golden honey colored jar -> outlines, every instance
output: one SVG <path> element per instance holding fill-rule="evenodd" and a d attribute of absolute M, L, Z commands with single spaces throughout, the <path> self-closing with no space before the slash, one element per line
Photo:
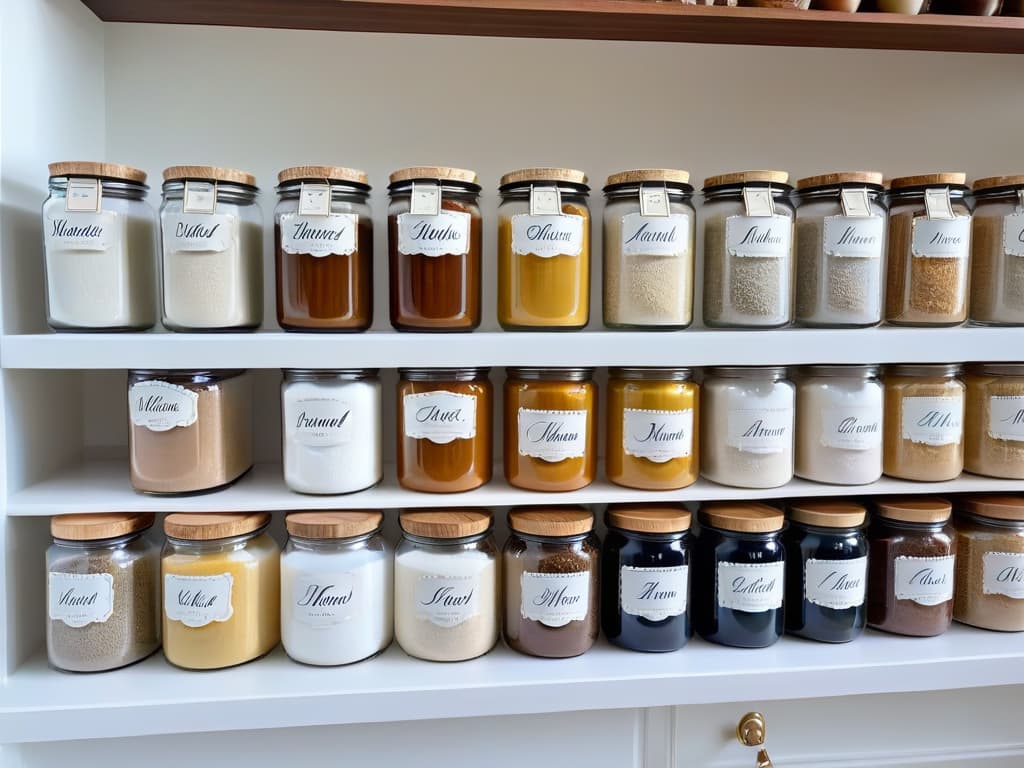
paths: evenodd
<path fill-rule="evenodd" d="M 956 364 L 887 365 L 884 376 L 883 471 L 887 476 L 910 480 L 935 482 L 955 479 L 961 474 L 964 463 L 964 384 L 959 380 L 960 366 Z"/>
<path fill-rule="evenodd" d="M 699 388 L 691 379 L 691 371 L 685 368 L 612 368 L 609 373 L 607 410 L 606 474 L 609 480 L 619 485 L 646 490 L 662 490 L 677 489 L 691 485 L 698 478 L 699 468 L 697 441 Z"/>
<path fill-rule="evenodd" d="M 1024 479 L 1024 364 L 992 363 L 967 366 L 964 468 L 969 472 L 992 477 L 1018 479 Z"/>

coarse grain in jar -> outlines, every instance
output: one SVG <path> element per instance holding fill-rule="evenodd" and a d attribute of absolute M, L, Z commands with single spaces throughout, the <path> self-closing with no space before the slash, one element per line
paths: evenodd
<path fill-rule="evenodd" d="M 992 494 L 986 495 L 978 494 L 957 499 L 955 522 L 956 552 L 954 605 L 953 614 L 955 621 L 991 630 L 1024 632 L 1024 497 Z"/>
<path fill-rule="evenodd" d="M 887 365 L 884 374 L 884 423 L 883 470 L 886 475 L 903 479 L 923 481 L 943 481 L 955 479 L 962 472 L 964 464 L 964 441 L 965 387 L 959 378 L 960 366 L 956 364 Z"/>
<path fill-rule="evenodd" d="M 984 363 L 967 365 L 965 378 L 966 400 L 964 449 L 964 468 L 972 473 L 994 477 L 1024 479 L 1024 363 Z"/>
<path fill-rule="evenodd" d="M 969 315 L 971 322 L 988 325 L 1024 325 L 1024 175 L 990 177 L 978 180 L 973 185 L 975 208 L 973 216 L 971 242 L 971 282 Z"/>

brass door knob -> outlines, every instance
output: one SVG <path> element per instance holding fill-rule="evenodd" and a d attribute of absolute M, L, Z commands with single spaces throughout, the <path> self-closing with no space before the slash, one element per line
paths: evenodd
<path fill-rule="evenodd" d="M 739 742 L 745 746 L 752 747 L 760 747 L 765 743 L 766 729 L 765 717 L 761 713 L 755 712 L 751 712 L 744 715 L 737 724 L 736 733 Z"/>

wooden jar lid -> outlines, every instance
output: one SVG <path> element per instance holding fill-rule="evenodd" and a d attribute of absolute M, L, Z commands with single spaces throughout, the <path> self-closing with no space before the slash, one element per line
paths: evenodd
<path fill-rule="evenodd" d="M 146 530 L 153 525 L 155 518 L 154 513 L 136 512 L 127 513 L 96 513 L 60 515 L 51 518 L 50 525 L 51 533 L 55 538 L 67 540 L 84 541 L 111 539 Z"/>
<path fill-rule="evenodd" d="M 383 519 L 383 513 L 379 511 L 318 511 L 314 512 L 297 512 L 287 515 L 285 522 L 289 533 L 303 538 L 316 539 L 343 539 L 356 537 L 372 533 L 380 527 Z"/>
<path fill-rule="evenodd" d="M 147 175 L 144 171 L 127 165 L 101 162 L 81 161 L 63 161 L 48 164 L 48 170 L 50 177 L 96 177 L 127 181 L 141 184 L 146 182 Z"/>
<path fill-rule="evenodd" d="M 477 184 L 477 174 L 471 170 L 450 167 L 434 166 L 414 166 L 396 170 L 390 175 L 389 180 L 391 184 L 407 181 L 426 179 L 433 180 L 450 181 L 473 184 Z"/>
<path fill-rule="evenodd" d="M 762 503 L 724 502 L 713 502 L 702 504 L 699 515 L 701 521 L 715 528 L 729 531 L 747 533 L 769 533 L 781 530 L 785 522 L 784 513 L 776 508 Z"/>
<path fill-rule="evenodd" d="M 575 506 L 571 507 L 535 507 L 513 510 L 508 513 L 508 523 L 512 530 L 529 535 L 548 537 L 561 537 L 582 535 L 592 531 L 594 523 L 593 513 L 583 507 Z"/>
<path fill-rule="evenodd" d="M 877 499 L 875 513 L 881 517 L 893 520 L 915 523 L 939 523 L 947 521 L 951 515 L 952 505 L 948 500 L 936 497 L 919 497 L 910 496 Z"/>
<path fill-rule="evenodd" d="M 950 185 L 961 186 L 966 183 L 966 174 L 959 172 L 944 172 L 938 173 L 899 177 L 892 179 L 889 188 L 893 190 L 913 187 L 936 186 L 946 186 Z"/>
<path fill-rule="evenodd" d="M 287 168 L 279 172 L 278 177 L 279 184 L 290 181 L 303 180 L 321 181 L 320 180 L 347 182 L 363 185 L 368 185 L 368 174 L 361 170 L 338 166 L 304 165 Z"/>
<path fill-rule="evenodd" d="M 1024 496 L 1017 496 L 1005 494 L 981 494 L 962 497 L 958 500 L 958 504 L 966 512 L 983 517 L 1009 521 L 1024 521 Z"/>
<path fill-rule="evenodd" d="M 529 182 L 560 182 L 579 185 L 586 185 L 588 180 L 586 175 L 583 171 L 564 168 L 524 168 L 507 173 L 501 177 L 500 186 Z"/>
<path fill-rule="evenodd" d="M 483 534 L 492 527 L 492 516 L 489 511 L 479 510 L 463 510 L 446 512 L 426 511 L 406 511 L 401 513 L 399 519 L 400 526 L 406 533 L 427 538 L 448 539 L 463 538 Z"/>
<path fill-rule="evenodd" d="M 635 504 L 618 504 L 610 506 L 606 513 L 606 524 L 619 529 L 643 533 L 678 533 L 690 530 L 691 520 L 691 513 L 680 504 L 670 503 L 637 503 Z"/>
<path fill-rule="evenodd" d="M 180 165 L 166 168 L 163 172 L 163 181 L 184 180 L 218 181 L 239 184 L 256 187 L 256 177 L 250 173 L 241 170 L 212 166 L 188 165 Z"/>
<path fill-rule="evenodd" d="M 973 184 L 973 189 L 975 192 L 983 190 L 1007 187 L 1024 186 L 1024 175 L 1004 175 L 998 176 L 988 177 L 976 180 Z"/>
<path fill-rule="evenodd" d="M 753 170 L 747 171 L 730 173 L 708 177 L 704 182 L 704 188 L 720 186 L 755 182 L 775 184 L 787 184 L 789 179 L 789 172 L 774 170 Z"/>
<path fill-rule="evenodd" d="M 791 520 L 802 524 L 826 528 L 855 528 L 861 526 L 866 518 L 866 508 L 859 504 L 841 500 L 816 500 L 792 502 L 789 506 L 789 516 Z"/>
<path fill-rule="evenodd" d="M 867 171 L 857 171 L 855 172 L 836 172 L 809 177 L 798 180 L 796 186 L 798 190 L 820 187 L 834 186 L 842 184 L 864 184 L 882 187 L 884 176 L 881 172 Z"/>
<path fill-rule="evenodd" d="M 681 184 L 689 184 L 690 175 L 688 171 L 671 169 L 636 169 L 612 174 L 607 179 L 606 186 L 646 182 L 659 182 Z"/>
<path fill-rule="evenodd" d="M 174 513 L 167 515 L 164 521 L 164 531 L 167 536 L 177 539 L 200 541 L 223 539 L 247 534 L 260 529 L 270 522 L 271 516 L 269 512 L 254 512 L 250 513 Z"/>

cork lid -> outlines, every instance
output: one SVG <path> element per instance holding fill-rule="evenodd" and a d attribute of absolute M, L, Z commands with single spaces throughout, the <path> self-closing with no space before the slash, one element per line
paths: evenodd
<path fill-rule="evenodd" d="M 774 170 L 752 170 L 748 171 L 730 173 L 708 177 L 704 182 L 705 188 L 718 186 L 751 183 L 787 184 L 789 179 L 789 172 Z"/>
<path fill-rule="evenodd" d="M 689 185 L 690 173 L 684 170 L 666 169 L 636 169 L 612 174 L 607 178 L 606 185 L 611 186 L 623 184 L 631 184 L 645 182 L 659 182 Z"/>
<path fill-rule="evenodd" d="M 948 500 L 937 497 L 922 497 L 909 496 L 905 497 L 880 498 L 875 501 L 875 512 L 878 516 L 893 520 L 915 523 L 939 523 L 947 521 L 951 515 L 952 505 Z"/>
<path fill-rule="evenodd" d="M 958 500 L 958 506 L 968 513 L 992 519 L 1024 522 L 1024 496 L 1018 496 L 998 494 L 971 495 L 962 497 Z"/>
<path fill-rule="evenodd" d="M 963 186 L 966 182 L 966 174 L 961 172 L 943 172 L 893 178 L 890 183 L 890 188 L 894 190 L 914 187 L 935 186 Z"/>
<path fill-rule="evenodd" d="M 164 521 L 164 531 L 167 536 L 177 539 L 203 541 L 235 537 L 259 530 L 270 522 L 271 516 L 269 512 L 254 512 L 252 513 L 174 513 L 167 515 Z"/>
<path fill-rule="evenodd" d="M 460 168 L 436 166 L 414 166 L 396 170 L 390 175 L 389 180 L 392 184 L 408 181 L 423 179 L 433 179 L 443 181 L 450 181 L 473 184 L 477 184 L 477 175 L 474 171 Z"/>
<path fill-rule="evenodd" d="M 826 499 L 822 500 L 800 501 L 789 503 L 789 516 L 792 521 L 802 524 L 826 528 L 855 528 L 861 526 L 866 518 L 866 508 L 859 504 L 842 500 Z"/>
<path fill-rule="evenodd" d="M 163 172 L 163 181 L 184 180 L 195 180 L 218 181 L 240 184 L 255 187 L 256 179 L 254 175 L 245 171 L 222 167 L 194 165 L 180 165 L 166 168 Z"/>
<path fill-rule="evenodd" d="M 401 528 L 408 534 L 427 538 L 456 539 L 483 534 L 492 527 L 492 514 L 488 511 L 480 510 L 440 511 L 407 511 L 400 514 L 399 520 Z"/>
<path fill-rule="evenodd" d="M 303 538 L 316 539 L 343 539 L 361 536 L 374 532 L 379 528 L 383 519 L 383 513 L 379 511 L 319 511 L 315 512 L 298 512 L 287 515 L 285 522 L 289 533 Z"/>
<path fill-rule="evenodd" d="M 881 172 L 867 171 L 855 171 L 853 172 L 837 172 L 807 177 L 797 181 L 796 186 L 798 190 L 820 187 L 834 186 L 842 184 L 862 184 L 882 187 L 884 176 Z"/>
<path fill-rule="evenodd" d="M 364 185 L 368 185 L 368 174 L 361 170 L 337 166 L 311 165 L 304 165 L 287 168 L 279 172 L 278 177 L 279 183 L 300 180 L 322 180 L 346 182 Z"/>
<path fill-rule="evenodd" d="M 144 171 L 127 165 L 110 163 L 85 161 L 62 161 L 48 164 L 49 177 L 96 177 L 127 181 L 141 184 L 146 182 L 147 175 Z"/>
<path fill-rule="evenodd" d="M 606 513 L 606 524 L 619 529 L 643 533 L 677 533 L 689 530 L 691 523 L 691 513 L 680 504 L 665 503 L 638 504 L 619 504 L 610 506 Z"/>
<path fill-rule="evenodd" d="M 588 533 L 593 529 L 594 521 L 593 515 L 586 507 L 535 507 L 512 510 L 508 513 L 508 523 L 512 530 L 529 535 L 548 537 L 576 536 Z"/>
<path fill-rule="evenodd" d="M 564 168 L 526 168 L 509 172 L 501 177 L 500 186 L 529 182 L 559 182 L 580 185 L 586 185 L 588 181 L 586 174 L 582 171 Z"/>
<path fill-rule="evenodd" d="M 60 515 L 51 518 L 50 527 L 53 537 L 66 540 L 87 541 L 115 538 L 147 530 L 153 525 L 155 518 L 154 513 L 130 512 L 128 513 L 97 513 Z"/>
<path fill-rule="evenodd" d="M 1020 175 L 1005 175 L 988 177 L 976 180 L 973 184 L 973 189 L 975 192 L 985 190 L 1006 187 L 1024 186 L 1024 174 Z"/>
<path fill-rule="evenodd" d="M 749 533 L 769 533 L 782 530 L 785 520 L 783 512 L 776 508 L 765 504 L 757 503 L 727 502 L 711 502 L 702 505 L 699 512 L 700 521 L 716 528 L 729 531 Z"/>

